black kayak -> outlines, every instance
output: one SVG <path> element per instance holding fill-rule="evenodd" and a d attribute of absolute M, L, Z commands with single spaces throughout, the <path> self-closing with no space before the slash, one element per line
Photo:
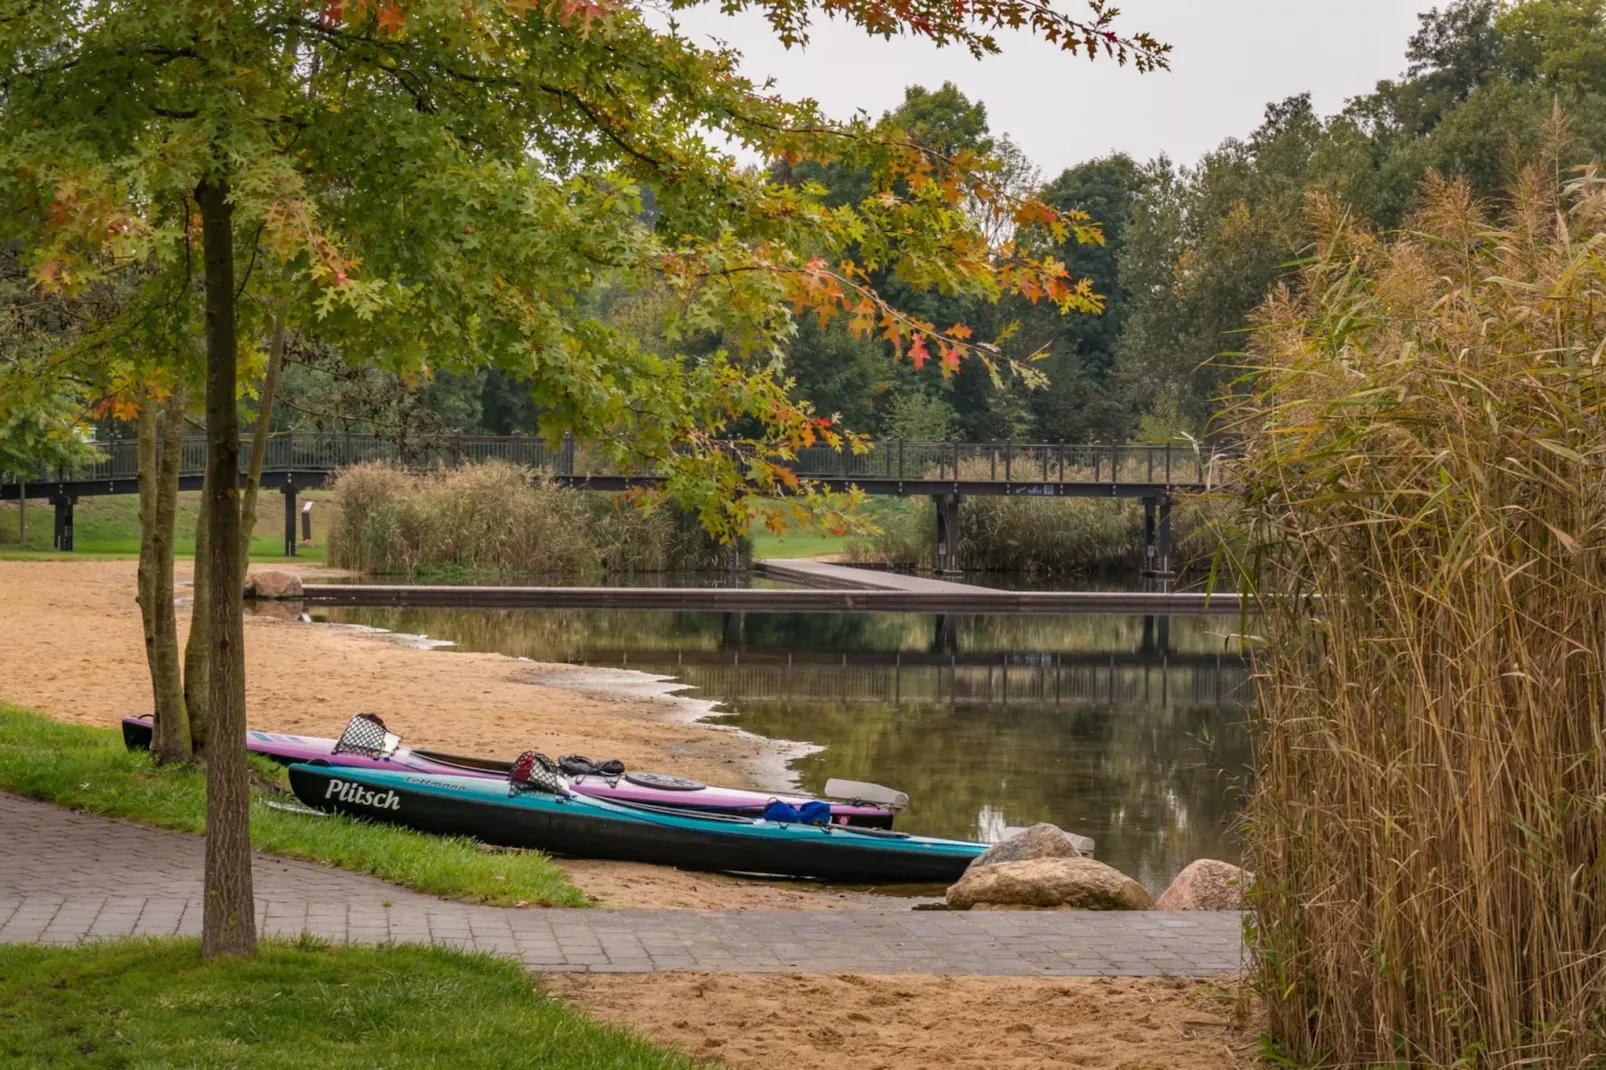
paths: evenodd
<path fill-rule="evenodd" d="M 533 791 L 516 765 L 513 783 L 481 777 L 434 775 L 398 770 L 296 764 L 289 767 L 289 781 L 298 798 L 307 806 L 445 835 L 473 837 L 488 843 L 580 857 L 646 862 L 689 869 L 803 877 L 860 884 L 951 883 L 987 848 L 986 844 L 931 838 L 872 828 L 794 823 L 609 801 L 571 793 L 561 775 L 535 776 L 546 785 Z"/>

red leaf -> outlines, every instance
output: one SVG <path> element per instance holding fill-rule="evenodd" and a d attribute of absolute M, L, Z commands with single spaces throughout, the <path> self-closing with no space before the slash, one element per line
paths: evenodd
<path fill-rule="evenodd" d="M 913 339 L 909 351 L 909 355 L 916 369 L 921 369 L 930 356 L 922 336 L 916 335 Z"/>

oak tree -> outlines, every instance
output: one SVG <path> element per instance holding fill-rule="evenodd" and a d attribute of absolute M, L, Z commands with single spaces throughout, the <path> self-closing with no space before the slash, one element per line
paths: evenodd
<path fill-rule="evenodd" d="M 203 307 L 209 490 L 206 497 L 208 790 L 204 955 L 254 948 L 245 755 L 238 387 L 240 366 L 279 314 L 338 346 L 348 358 L 415 378 L 487 365 L 529 381 L 547 435 L 572 433 L 621 468 L 651 465 L 668 475 L 666 488 L 715 533 L 732 534 L 788 508 L 840 526 L 840 504 L 796 480 L 787 464 L 799 448 L 819 442 L 851 448 L 856 440 L 790 397 L 778 360 L 799 316 L 846 317 L 852 331 L 883 337 L 911 361 L 950 374 L 971 359 L 999 374 L 1033 375 L 963 324 L 934 322 L 892 306 L 869 281 L 891 271 L 906 285 L 992 300 L 1013 293 L 1069 311 L 1096 306 L 1091 290 L 1055 258 L 989 240 L 967 205 L 982 204 L 1014 233 L 1091 234 L 1089 221 L 1002 190 L 985 155 L 938 153 L 867 118 L 833 123 L 813 105 L 777 99 L 737 74 L 737 57 L 651 26 L 624 0 L 82 0 L 69 4 L 0 0 L 0 239 L 19 242 L 39 289 L 64 291 L 137 267 L 139 291 L 107 337 L 177 306 Z M 997 31 L 1021 27 L 1072 52 L 1150 68 L 1165 63 L 1166 48 L 1144 34 L 1121 34 L 1104 0 L 1076 19 L 1038 0 L 730 0 L 725 9 L 760 8 L 786 44 L 805 44 L 812 18 L 829 14 L 882 36 L 913 35 L 980 54 L 998 50 Z M 826 206 L 819 188 L 781 186 L 711 146 L 720 137 L 765 157 L 842 163 L 871 175 L 872 191 L 856 204 Z M 665 293 L 663 344 L 650 347 L 596 315 L 586 297 L 601 282 Z M 724 347 L 692 357 L 678 340 L 716 329 Z M 733 445 L 722 439 L 732 426 L 750 430 Z"/>

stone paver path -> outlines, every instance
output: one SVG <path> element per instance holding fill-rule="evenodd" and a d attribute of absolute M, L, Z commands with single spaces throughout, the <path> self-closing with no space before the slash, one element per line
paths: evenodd
<path fill-rule="evenodd" d="M 258 920 L 263 934 L 291 937 L 306 933 L 338 941 L 439 943 L 515 956 L 534 971 L 685 971 L 915 973 L 1007 975 L 1210 975 L 1235 972 L 1241 965 L 1241 924 L 1238 914 L 1138 912 L 787 911 L 505 909 L 441 901 L 342 870 L 260 854 L 254 859 Z M 0 942 L 68 943 L 133 934 L 200 933 L 202 844 L 198 837 L 119 823 L 0 793 Z"/>

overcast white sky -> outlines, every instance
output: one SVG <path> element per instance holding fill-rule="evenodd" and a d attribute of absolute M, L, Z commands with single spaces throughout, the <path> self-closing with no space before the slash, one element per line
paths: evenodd
<path fill-rule="evenodd" d="M 806 50 L 781 49 L 760 16 L 727 17 L 709 5 L 680 13 L 682 29 L 696 40 L 722 39 L 745 56 L 744 72 L 758 82 L 772 76 L 784 97 L 817 99 L 830 114 L 844 118 L 861 108 L 876 116 L 900 102 L 905 85 L 955 82 L 970 98 L 985 101 L 993 131 L 1009 133 L 1051 178 L 1067 166 L 1120 149 L 1143 161 L 1164 151 L 1178 162 L 1191 162 L 1229 136 L 1243 136 L 1259 124 L 1266 103 L 1309 90 L 1319 113 L 1329 112 L 1403 69 L 1405 40 L 1415 28 L 1417 12 L 1434 6 L 1432 0 L 1125 0 L 1121 25 L 1150 32 L 1173 45 L 1171 70 L 1142 75 L 1105 61 L 1090 64 L 1022 35 L 1002 39 L 1004 54 L 976 62 L 960 49 L 939 49 L 907 39 L 883 41 L 838 24 L 818 23 Z M 1079 0 L 1062 0 L 1061 10 L 1075 12 Z"/>

